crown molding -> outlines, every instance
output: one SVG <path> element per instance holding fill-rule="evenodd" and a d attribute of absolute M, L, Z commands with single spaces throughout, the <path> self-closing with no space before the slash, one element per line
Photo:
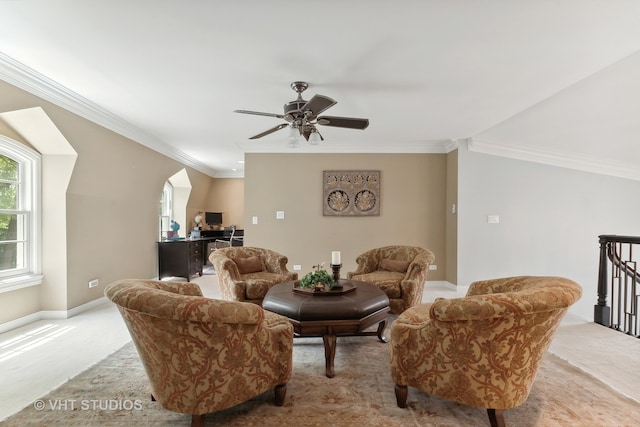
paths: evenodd
<path fill-rule="evenodd" d="M 584 156 L 579 156 L 572 153 L 560 152 L 555 152 L 548 150 L 544 151 L 526 147 L 514 147 L 498 141 L 487 138 L 468 138 L 468 146 L 470 151 L 528 161 L 572 169 L 604 175 L 633 180 L 640 181 L 640 171 L 636 165 L 625 164 L 618 162 L 606 162 L 601 159 Z"/>
<path fill-rule="evenodd" d="M 236 145 L 246 153 L 285 153 L 289 154 L 302 153 L 322 153 L 326 154 L 337 153 L 350 153 L 363 154 L 362 145 L 358 143 L 346 143 L 340 142 L 339 144 L 327 143 L 322 143 L 318 145 L 310 145 L 305 142 L 301 142 L 300 146 L 296 148 L 289 148 L 285 140 L 262 142 L 258 144 L 255 141 L 247 140 L 236 141 Z M 434 140 L 436 141 L 397 142 L 381 144 L 369 144 L 366 149 L 366 153 L 385 153 L 389 154 L 396 153 L 428 153 L 432 154 L 447 153 L 457 148 L 457 141 L 449 140 Z"/>
<path fill-rule="evenodd" d="M 456 139 L 454 140 L 447 140 L 444 145 L 444 147 L 446 151 L 444 152 L 448 153 L 457 149 L 458 149 L 460 139 Z"/>
<path fill-rule="evenodd" d="M 0 53 L 0 79 L 82 117 L 177 161 L 212 177 L 216 177 L 217 171 L 198 161 L 179 150 L 157 139 L 150 136 L 140 129 L 96 104 L 83 97 L 1 52 Z"/>

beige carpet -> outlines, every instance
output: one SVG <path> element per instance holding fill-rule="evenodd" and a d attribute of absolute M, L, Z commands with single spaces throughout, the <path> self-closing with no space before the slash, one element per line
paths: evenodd
<path fill-rule="evenodd" d="M 273 392 L 265 393 L 246 403 L 206 417 L 206 424 L 220 426 L 275 426 L 282 427 L 315 426 L 488 426 L 486 410 L 467 407 L 429 396 L 410 387 L 407 410 L 396 407 L 393 385 L 388 374 L 388 346 L 371 337 L 338 338 L 336 360 L 336 376 L 330 380 L 324 374 L 324 354 L 321 339 L 296 339 L 294 346 L 294 370 L 284 407 L 273 406 Z M 190 424 L 190 416 L 169 412 L 150 400 L 148 383 L 134 347 L 130 343 L 102 361 L 8 419 L 2 425 L 11 426 L 177 426 Z M 636 426 L 640 417 L 640 405 L 614 391 L 604 384 L 549 353 L 544 361 L 528 400 L 521 407 L 504 412 L 506 424 L 513 427 L 542 426 Z"/>

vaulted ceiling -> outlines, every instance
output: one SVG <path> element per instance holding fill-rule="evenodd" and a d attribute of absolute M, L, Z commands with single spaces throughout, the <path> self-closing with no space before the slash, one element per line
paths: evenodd
<path fill-rule="evenodd" d="M 400 2 L 373 0 L 330 0 L 311 2 L 286 0 L 178 1 L 0 0 L 0 78 L 216 177 L 242 177 L 244 152 L 448 152 L 461 140 L 469 140 L 472 150 L 559 165 L 640 180 L 640 1 L 549 0 L 523 1 L 503 0 L 407 0 Z M 338 101 L 325 115 L 369 118 L 370 125 L 365 131 L 318 126 L 325 140 L 321 145 L 288 149 L 286 128 L 254 141 L 247 138 L 284 122 L 280 118 L 233 113 L 236 108 L 280 114 L 285 103 L 296 98 L 289 84 L 295 80 L 309 83 L 304 99 L 320 93 Z"/>

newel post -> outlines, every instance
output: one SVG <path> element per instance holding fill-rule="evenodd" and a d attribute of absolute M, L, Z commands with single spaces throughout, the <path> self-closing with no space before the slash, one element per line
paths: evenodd
<path fill-rule="evenodd" d="M 605 326 L 610 327 L 610 307 L 607 306 L 607 291 L 608 287 L 607 272 L 607 250 L 609 243 L 607 240 L 607 236 L 599 235 L 600 249 L 598 284 L 598 298 L 597 303 L 594 307 L 594 322 Z"/>

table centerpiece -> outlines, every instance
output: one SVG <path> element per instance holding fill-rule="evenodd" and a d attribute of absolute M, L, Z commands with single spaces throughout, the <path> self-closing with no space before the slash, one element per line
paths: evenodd
<path fill-rule="evenodd" d="M 338 284 L 334 279 L 324 268 L 324 263 L 321 263 L 312 267 L 313 271 L 306 274 L 299 282 L 301 288 L 312 290 L 318 292 L 324 291 L 328 289 L 332 289 L 338 286 Z"/>
<path fill-rule="evenodd" d="M 324 268 L 324 263 L 312 267 L 314 271 L 308 273 L 300 280 L 294 282 L 293 291 L 297 293 L 312 295 L 340 295 L 351 292 L 356 291 L 356 286 L 350 283 L 346 285 L 335 280 Z"/>

